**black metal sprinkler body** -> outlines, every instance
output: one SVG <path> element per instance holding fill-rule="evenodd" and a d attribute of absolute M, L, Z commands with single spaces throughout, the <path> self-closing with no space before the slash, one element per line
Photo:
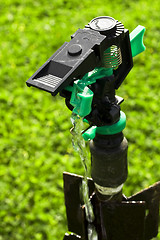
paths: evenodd
<path fill-rule="evenodd" d="M 160 192 L 160 182 L 129 198 L 122 195 L 122 187 L 127 178 L 127 152 L 128 146 L 127 141 L 123 135 L 122 130 L 125 128 L 126 120 L 125 114 L 120 110 L 120 105 L 124 99 L 115 95 L 115 90 L 119 88 L 125 78 L 133 66 L 133 57 L 145 50 L 143 42 L 144 27 L 138 26 L 129 36 L 129 31 L 125 29 L 122 23 L 108 16 L 96 17 L 83 29 L 79 29 L 73 34 L 69 43 L 65 42 L 33 75 L 27 82 L 27 86 L 33 86 L 51 93 L 53 96 L 58 93 L 65 98 L 67 107 L 76 114 L 84 119 L 90 126 L 87 130 L 83 132 L 83 139 L 90 140 L 91 162 L 91 178 L 88 183 L 90 198 L 94 208 L 95 219 L 93 223 L 97 231 L 99 240 L 148 240 L 156 236 L 158 232 L 158 223 Z M 86 220 L 84 208 L 84 203 L 80 196 L 79 189 L 82 181 L 82 177 L 64 172 L 64 188 L 68 225 L 68 230 L 73 234 L 65 234 L 64 240 L 77 239 L 88 240 L 87 229 L 88 224 Z M 146 213 L 147 208 L 149 213 Z"/>

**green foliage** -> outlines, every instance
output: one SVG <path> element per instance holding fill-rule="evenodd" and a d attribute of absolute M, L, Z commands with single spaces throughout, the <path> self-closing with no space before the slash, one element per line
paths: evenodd
<path fill-rule="evenodd" d="M 59 97 L 52 98 L 49 94 L 35 89 L 26 87 L 25 82 L 65 41 L 69 41 L 71 36 L 78 28 L 82 28 L 93 18 L 100 15 L 108 15 L 122 21 L 126 28 L 132 30 L 139 24 L 144 25 L 146 29 L 144 42 L 147 48 L 145 52 L 135 58 L 133 69 L 117 93 L 125 99 L 121 109 L 127 114 L 127 126 L 125 134 L 129 142 L 129 176 L 125 186 L 124 191 L 127 196 L 159 180 L 160 169 L 159 165 L 160 157 L 160 121 L 159 115 L 160 81 L 159 66 L 160 40 L 159 2 L 150 0 L 128 1 L 115 0 L 111 1 L 89 0 L 56 0 L 52 1 L 42 0 L 7 0 L 0 3 L 0 30 L 1 34 L 0 43 L 1 48 L 0 55 L 0 159 L 1 166 L 0 171 L 0 240 L 44 240 L 63 239 L 63 235 L 67 229 L 63 193 L 62 172 L 68 171 L 83 175 L 83 170 L 78 155 L 73 152 L 69 130 L 71 127 L 69 110 L 65 107 L 64 100 Z"/>

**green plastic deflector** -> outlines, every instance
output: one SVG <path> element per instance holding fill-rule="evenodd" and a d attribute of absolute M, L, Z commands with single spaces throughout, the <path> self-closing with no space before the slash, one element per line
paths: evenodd
<path fill-rule="evenodd" d="M 67 86 L 66 90 L 73 92 L 72 93 L 70 101 L 70 104 L 74 107 L 73 112 L 74 113 L 82 117 L 84 117 L 90 113 L 91 112 L 91 108 L 93 96 L 93 93 L 87 86 L 96 82 L 97 79 L 112 75 L 113 73 L 113 69 L 110 68 L 108 69 L 102 67 L 100 68 L 96 68 L 92 71 L 86 74 L 85 75 L 81 80 L 78 80 L 74 81 L 73 87 L 68 88 Z"/>
<path fill-rule="evenodd" d="M 144 27 L 140 25 L 136 27 L 130 34 L 131 49 L 132 53 L 132 57 L 134 57 L 145 50 L 145 47 L 143 43 L 143 38 L 145 30 L 145 27 Z"/>

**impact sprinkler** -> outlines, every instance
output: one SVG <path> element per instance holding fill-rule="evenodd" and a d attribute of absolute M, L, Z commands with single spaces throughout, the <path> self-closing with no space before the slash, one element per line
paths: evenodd
<path fill-rule="evenodd" d="M 92 223 L 97 233 L 96 237 L 89 237 L 88 230 L 89 223 L 86 217 L 85 205 L 82 198 L 79 190 L 82 183 L 82 177 L 74 174 L 64 173 L 64 191 L 68 225 L 68 230 L 72 233 L 64 235 L 64 240 L 88 240 L 92 239 L 105 240 L 149 240 L 156 236 L 158 232 L 159 204 L 160 198 L 160 182 L 156 183 L 148 188 L 128 198 L 122 194 L 122 187 L 127 178 L 127 152 L 128 146 L 127 141 L 122 132 L 126 125 L 126 118 L 125 113 L 121 111 L 120 105 L 124 100 L 114 93 L 120 86 L 133 66 L 133 57 L 144 51 L 143 38 L 145 28 L 139 25 L 129 36 L 129 31 L 125 29 L 122 23 L 112 17 L 104 16 L 92 19 L 83 29 L 78 29 L 72 36 L 70 42 L 65 42 L 33 75 L 27 82 L 27 86 L 33 86 L 48 92 L 54 96 L 59 93 L 65 99 L 67 107 L 76 115 L 89 124 L 88 128 L 84 130 L 82 135 L 84 139 L 90 141 L 91 163 L 91 177 L 93 178 L 88 180 L 89 195 L 93 207 L 94 219 Z"/>

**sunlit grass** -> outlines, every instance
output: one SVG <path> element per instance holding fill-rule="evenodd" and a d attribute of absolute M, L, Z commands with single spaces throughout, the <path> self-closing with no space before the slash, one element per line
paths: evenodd
<path fill-rule="evenodd" d="M 146 26 L 144 41 L 147 48 L 145 52 L 134 59 L 134 67 L 120 88 L 117 94 L 126 99 L 121 108 L 127 114 L 127 126 L 124 132 L 129 142 L 129 176 L 124 189 L 124 193 L 128 196 L 160 180 L 160 115 L 159 111 L 160 87 L 160 76 L 159 72 L 160 64 L 159 56 L 160 50 L 160 34 L 159 5 L 158 1 L 126 1 L 115 0 L 108 2 L 97 0 L 73 0 L 69 1 L 55 0 L 51 2 L 44 0 L 37 1 L 25 0 L 7 0 L 0 3 L 0 30 L 1 34 L 0 43 L 1 48 L 0 53 L 0 156 L 1 167 L 0 172 L 0 204 L 1 208 L 0 215 L 0 240 L 45 240 L 62 239 L 67 228 L 63 195 L 63 188 L 62 175 L 63 171 L 68 171 L 83 175 L 83 170 L 78 155 L 73 152 L 69 129 L 71 128 L 70 113 L 61 97 L 54 97 L 42 91 L 32 88 L 27 88 L 25 82 L 65 41 L 69 41 L 71 36 L 78 28 L 82 28 L 93 18 L 100 15 L 109 15 L 121 21 L 131 31 L 139 24 Z"/>

